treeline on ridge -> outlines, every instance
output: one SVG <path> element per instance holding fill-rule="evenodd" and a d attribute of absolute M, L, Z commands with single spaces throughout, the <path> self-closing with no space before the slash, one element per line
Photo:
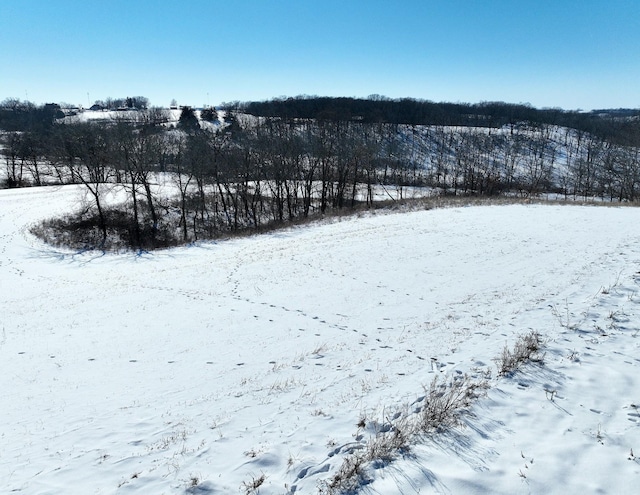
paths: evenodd
<path fill-rule="evenodd" d="M 392 123 L 396 124 L 486 127 L 499 127 L 524 123 L 569 127 L 591 133 L 622 144 L 639 144 L 638 121 L 640 110 L 626 109 L 597 110 L 590 112 L 568 111 L 557 108 L 540 109 L 524 104 L 512 104 L 503 102 L 461 103 L 435 102 L 410 98 L 393 99 L 377 95 L 366 98 L 302 96 L 232 104 L 228 107 L 256 116 L 269 117 L 329 120 L 351 120 L 366 123 Z"/>

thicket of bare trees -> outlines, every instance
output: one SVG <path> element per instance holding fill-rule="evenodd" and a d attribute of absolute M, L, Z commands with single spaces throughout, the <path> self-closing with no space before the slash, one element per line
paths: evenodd
<path fill-rule="evenodd" d="M 508 193 L 526 196 L 552 191 L 563 196 L 635 201 L 640 193 L 640 168 L 638 147 L 575 129 L 542 124 L 513 124 L 500 127 L 430 126 L 350 120 L 265 118 L 230 112 L 223 123 L 200 125 L 191 110 L 187 109 L 177 127 L 169 127 L 152 110 L 139 112 L 136 119 L 70 124 L 51 123 L 25 130 L 4 132 L 1 140 L 7 187 L 56 183 L 82 183 L 87 195 L 82 209 L 66 218 L 51 221 L 40 230 L 51 239 L 80 246 L 124 246 L 146 248 L 183 243 L 249 229 L 254 230 L 358 205 L 374 206 L 379 200 L 403 200 L 409 188 L 430 188 L 442 194 L 495 195 Z"/>

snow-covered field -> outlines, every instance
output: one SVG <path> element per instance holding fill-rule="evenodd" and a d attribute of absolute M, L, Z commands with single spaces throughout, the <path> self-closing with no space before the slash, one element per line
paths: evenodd
<path fill-rule="evenodd" d="M 64 123 L 77 123 L 95 121 L 116 121 L 120 119 L 134 121 L 138 120 L 144 111 L 137 111 L 133 110 L 125 111 L 108 110 L 102 111 L 84 110 L 74 115 L 68 116 L 64 118 Z M 162 109 L 162 110 L 171 123 L 177 123 L 180 116 L 181 110 L 173 109 Z"/>
<path fill-rule="evenodd" d="M 467 493 L 636 493 L 640 470 L 640 386 L 640 230 L 640 209 L 572 206 L 484 206 L 348 218 L 261 236 L 142 254 L 71 253 L 49 248 L 28 234 L 29 224 L 67 210 L 81 194 L 72 186 L 0 191 L 0 493 L 51 494 L 114 494 L 251 493 L 250 485 L 264 475 L 259 494 L 312 494 L 336 472 L 345 454 L 374 434 L 375 425 L 418 398 L 435 376 L 493 371 L 487 396 L 477 400 L 462 429 L 428 438 L 393 462 L 369 467 L 372 482 L 361 491 L 368 494 Z M 511 377 L 497 377 L 493 358 L 529 330 L 540 331 L 548 341 L 543 365 L 529 364 Z"/>

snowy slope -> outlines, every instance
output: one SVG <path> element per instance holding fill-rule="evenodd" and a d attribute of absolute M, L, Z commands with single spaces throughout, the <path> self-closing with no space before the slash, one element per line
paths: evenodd
<path fill-rule="evenodd" d="M 477 402 L 465 428 L 417 444 L 412 454 L 374 470 L 364 493 L 632 493 L 640 468 L 630 450 L 640 450 L 638 323 L 639 209 L 565 206 L 488 206 L 360 217 L 260 236 L 144 254 L 69 253 L 44 246 L 28 233 L 30 223 L 66 210 L 81 194 L 72 186 L 0 191 L 0 358 L 3 405 L 0 411 L 0 491 L 34 494 L 110 494 L 239 493 L 264 474 L 259 494 L 317 493 L 318 484 L 335 473 L 347 449 L 365 440 L 371 430 L 356 427 L 360 419 L 380 420 L 418 397 L 433 377 L 493 369 L 489 394 Z M 549 339 L 544 365 L 530 365 L 512 377 L 497 377 L 492 359 L 529 328 L 539 331 Z"/>
<path fill-rule="evenodd" d="M 74 115 L 68 116 L 58 121 L 60 123 L 65 123 L 69 124 L 73 123 L 94 122 L 115 121 L 120 120 L 139 121 L 141 117 L 146 112 L 133 110 L 107 110 L 103 111 L 97 110 L 84 110 Z M 181 111 L 176 109 L 162 109 L 169 122 L 177 123 L 179 119 Z"/>

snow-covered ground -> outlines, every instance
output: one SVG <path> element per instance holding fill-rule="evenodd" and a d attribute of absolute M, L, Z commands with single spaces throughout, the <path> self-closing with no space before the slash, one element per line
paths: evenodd
<path fill-rule="evenodd" d="M 97 110 L 84 110 L 76 114 L 68 116 L 62 120 L 66 123 L 76 123 L 102 121 L 112 121 L 123 120 L 138 121 L 145 111 L 129 110 L 118 111 L 114 110 L 107 110 L 103 111 Z M 177 123 L 180 116 L 181 110 L 175 109 L 161 109 L 164 114 L 170 122 Z"/>
<path fill-rule="evenodd" d="M 75 123 L 116 121 L 121 120 L 135 122 L 139 122 L 149 115 L 147 110 L 106 110 L 102 111 L 98 110 L 84 110 L 73 115 L 70 115 L 58 121 L 59 123 L 63 122 L 69 124 Z M 173 108 L 164 108 L 160 109 L 152 109 L 150 113 L 161 113 L 166 119 L 166 123 L 174 126 L 178 123 L 182 110 Z M 210 122 L 201 120 L 201 126 L 211 129 L 218 127 L 220 122 L 224 122 L 225 112 L 221 110 L 217 112 L 219 118 L 218 123 L 214 124 Z M 194 110 L 196 116 L 200 118 L 201 110 Z"/>
<path fill-rule="evenodd" d="M 112 494 L 251 493 L 252 482 L 265 476 L 259 494 L 311 494 L 338 469 L 345 453 L 367 439 L 375 425 L 420 396 L 433 377 L 493 371 L 487 396 L 476 402 L 462 429 L 425 439 L 408 454 L 368 469 L 373 481 L 362 489 L 365 494 L 467 493 L 636 493 L 640 468 L 640 339 L 640 231 L 640 210 L 633 208 L 528 205 L 470 207 L 347 218 L 260 236 L 143 254 L 72 253 L 53 249 L 32 238 L 27 229 L 34 222 L 67 210 L 82 195 L 72 186 L 0 191 L 0 492 L 34 494 Z M 511 377 L 497 377 L 493 358 L 529 330 L 540 331 L 548 341 L 543 365 L 530 364 Z"/>

